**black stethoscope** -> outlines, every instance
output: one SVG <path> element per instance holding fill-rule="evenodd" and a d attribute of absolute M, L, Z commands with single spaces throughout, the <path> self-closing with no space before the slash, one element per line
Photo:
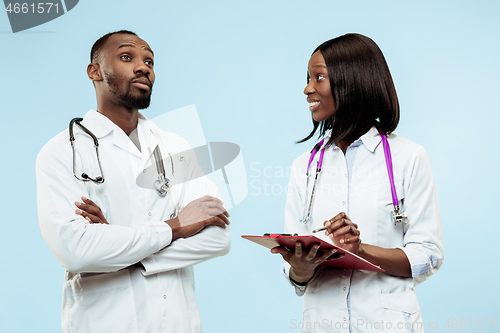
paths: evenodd
<path fill-rule="evenodd" d="M 323 159 L 326 147 L 320 148 L 324 145 L 325 138 L 315 145 L 311 152 L 306 172 L 306 191 L 303 217 L 299 222 L 306 224 L 312 219 L 311 214 L 311 210 L 317 182 L 323 163 Z M 379 131 L 382 140 L 387 170 L 390 182 L 393 205 L 392 217 L 395 227 L 399 221 L 400 222 L 408 223 L 406 214 L 399 205 L 398 199 L 395 187 L 393 171 L 392 158 L 389 144 L 386 135 Z M 309 181 L 310 175 L 309 170 L 316 153 L 321 149 L 319 160 L 316 167 L 316 171 L 311 193 L 311 196 L 308 195 L 309 187 Z M 313 231 L 313 232 L 323 230 L 324 228 Z"/>
<path fill-rule="evenodd" d="M 69 128 L 69 139 L 71 144 L 73 156 L 73 173 L 76 179 L 84 182 L 91 181 L 96 184 L 100 184 L 104 183 L 104 177 L 99 156 L 99 149 L 98 151 L 99 144 L 95 135 L 80 122 L 84 119 L 82 118 L 74 118 L 70 121 Z M 73 131 L 74 123 L 79 127 L 93 139 L 95 149 L 99 168 L 101 175 L 94 178 L 83 172 L 80 177 L 76 173 L 76 160 L 74 143 L 75 139 Z M 158 177 L 154 184 L 156 191 L 162 196 L 166 196 L 171 186 L 171 182 L 165 175 L 165 170 L 161 153 L 159 146 L 156 146 L 155 150 L 153 151 Z"/>

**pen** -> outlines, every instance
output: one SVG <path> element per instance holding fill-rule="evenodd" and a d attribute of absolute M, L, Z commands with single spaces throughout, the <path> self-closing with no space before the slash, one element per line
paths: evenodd
<path fill-rule="evenodd" d="M 324 228 L 317 229 L 312 231 L 312 233 L 315 233 L 326 230 L 328 228 L 326 227 L 322 227 Z"/>

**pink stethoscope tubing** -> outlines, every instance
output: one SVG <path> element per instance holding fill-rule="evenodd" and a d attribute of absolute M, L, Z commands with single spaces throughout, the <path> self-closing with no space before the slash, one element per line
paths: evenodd
<path fill-rule="evenodd" d="M 311 219 L 311 210 L 318 178 L 322 168 L 324 154 L 326 146 L 321 149 L 325 139 L 323 139 L 315 145 L 311 152 L 306 172 L 306 201 L 304 207 L 304 212 L 303 217 L 299 222 L 307 224 Z M 402 222 L 407 223 L 407 217 L 405 212 L 400 208 L 394 181 L 392 158 L 389 144 L 386 135 L 379 131 L 382 140 L 386 165 L 390 183 L 393 205 L 392 219 L 394 222 L 395 227 L 398 222 Z M 310 198 L 308 194 L 310 173 L 308 172 L 316 154 L 321 148 L 320 156 L 316 168 L 316 172 Z M 310 201 L 307 201 L 308 197 Z"/>

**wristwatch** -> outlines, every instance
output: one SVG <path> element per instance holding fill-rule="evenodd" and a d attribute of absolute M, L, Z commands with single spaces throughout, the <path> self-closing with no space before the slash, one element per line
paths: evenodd
<path fill-rule="evenodd" d="M 305 291 L 307 287 L 308 282 L 303 283 L 299 282 L 296 281 L 289 276 L 289 278 L 292 284 L 302 292 L 306 292 Z"/>

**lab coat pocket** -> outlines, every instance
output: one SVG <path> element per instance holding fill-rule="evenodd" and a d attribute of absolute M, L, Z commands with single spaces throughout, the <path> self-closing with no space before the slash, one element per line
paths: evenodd
<path fill-rule="evenodd" d="M 389 208 L 389 212 L 392 212 L 393 207 L 392 194 L 391 186 L 389 182 L 384 182 L 377 185 L 377 203 L 380 207 Z M 403 206 L 404 204 L 404 199 L 405 195 L 403 185 L 403 181 L 401 180 L 399 181 L 395 181 L 394 183 L 398 200 L 398 205 Z"/>
<path fill-rule="evenodd" d="M 302 333 L 316 333 L 320 332 L 324 333 L 329 332 L 339 332 L 341 328 L 346 332 L 349 328 L 349 323 L 346 318 L 340 319 L 332 316 L 332 310 L 325 310 L 324 307 L 319 306 L 314 308 L 308 308 L 304 309 L 303 314 L 303 321 L 300 323 L 295 320 L 290 320 L 290 328 L 297 328 L 302 329 Z"/>
<path fill-rule="evenodd" d="M 384 311 L 384 315 L 383 317 L 387 328 L 389 324 L 398 332 L 418 332 L 423 331 L 423 324 L 421 318 L 419 304 L 415 292 L 411 290 L 405 292 L 383 293 L 380 294 L 380 305 Z"/>
<path fill-rule="evenodd" d="M 409 313 L 411 314 L 420 311 L 418 301 L 416 295 L 414 291 L 405 291 L 407 292 L 384 293 L 380 293 L 380 303 L 383 308 L 398 311 Z"/>
<path fill-rule="evenodd" d="M 195 295 L 194 282 L 194 272 L 192 267 L 183 268 L 177 271 L 180 276 L 186 302 L 182 305 L 183 309 L 181 310 L 188 314 L 190 328 L 192 332 L 201 332 L 201 325 L 199 313 L 199 309 L 197 303 Z M 181 306 L 179 303 L 177 306 Z"/>
<path fill-rule="evenodd" d="M 312 308 L 307 308 L 309 309 L 304 309 L 303 314 L 303 319 L 302 323 L 298 323 L 297 327 L 292 326 L 294 325 L 293 321 L 291 321 L 291 323 L 290 327 L 293 328 L 302 328 L 302 333 L 311 333 L 315 331 L 314 323 L 318 322 L 316 309 Z"/>
<path fill-rule="evenodd" d="M 84 273 L 75 275 L 67 284 L 67 290 L 69 310 L 68 314 L 69 318 L 68 324 L 70 332 L 138 332 L 135 305 L 130 276 L 128 269 L 110 273 L 88 274 Z M 118 321 L 112 319 L 114 318 L 122 318 Z"/>

